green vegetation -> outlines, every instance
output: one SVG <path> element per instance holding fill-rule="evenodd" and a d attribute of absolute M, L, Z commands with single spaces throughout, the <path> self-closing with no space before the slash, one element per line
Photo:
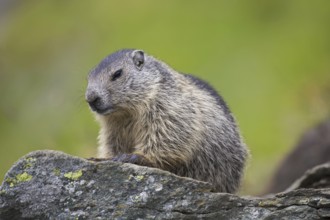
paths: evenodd
<path fill-rule="evenodd" d="M 239 123 L 246 141 L 251 150 L 251 159 L 247 169 L 243 193 L 255 194 L 261 191 L 279 161 L 294 145 L 303 131 L 328 116 L 330 107 L 330 61 L 330 1 L 287 1 L 283 0 L 261 1 L 177 1 L 173 0 L 157 2 L 151 0 L 133 1 L 73 1 L 23 1 L 6 13 L 1 15 L 0 36 L 0 92 L 1 96 L 0 109 L 0 181 L 13 163 L 20 157 L 33 150 L 52 149 L 83 157 L 94 156 L 97 145 L 96 141 L 98 126 L 84 101 L 84 94 L 87 73 L 106 55 L 121 48 L 141 48 L 165 61 L 179 71 L 192 73 L 210 82 L 224 97 L 230 106 Z"/>
<path fill-rule="evenodd" d="M 79 171 L 65 173 L 64 176 L 65 177 L 71 180 L 75 180 L 74 181 L 79 179 L 82 175 L 83 174 L 82 170 L 77 170 Z"/>
<path fill-rule="evenodd" d="M 58 170 L 57 168 L 53 170 L 53 174 L 56 176 L 60 176 L 61 172 L 59 168 Z"/>
<path fill-rule="evenodd" d="M 9 177 L 4 180 L 9 184 L 10 187 L 14 187 L 15 185 L 19 183 L 24 182 L 30 181 L 33 177 L 29 174 L 26 172 L 25 172 L 21 174 L 17 174 L 15 178 L 11 178 Z"/>
<path fill-rule="evenodd" d="M 27 169 L 32 167 L 34 162 L 36 161 L 36 158 L 34 158 L 28 157 L 30 158 L 26 158 L 25 161 L 26 163 L 24 165 L 24 169 Z"/>

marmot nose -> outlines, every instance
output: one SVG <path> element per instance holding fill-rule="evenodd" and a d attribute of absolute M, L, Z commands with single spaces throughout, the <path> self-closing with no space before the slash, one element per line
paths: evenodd
<path fill-rule="evenodd" d="M 93 93 L 91 94 L 86 95 L 86 100 L 89 104 L 92 109 L 92 110 L 97 111 L 101 108 L 102 103 L 101 102 L 101 98 Z"/>
<path fill-rule="evenodd" d="M 95 97 L 95 99 L 93 100 L 88 101 L 89 104 L 93 110 L 98 110 L 100 108 L 101 104 L 101 99 L 99 97 Z"/>

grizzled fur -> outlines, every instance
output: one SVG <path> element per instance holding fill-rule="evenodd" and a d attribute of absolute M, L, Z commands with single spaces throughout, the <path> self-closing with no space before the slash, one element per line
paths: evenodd
<path fill-rule="evenodd" d="M 139 50 L 122 50 L 108 56 L 89 74 L 86 98 L 100 123 L 101 127 L 99 138 L 99 157 L 110 158 L 116 161 L 128 162 L 160 168 L 174 173 L 178 175 L 212 183 L 217 191 L 233 193 L 238 189 L 244 168 L 245 161 L 248 154 L 233 117 L 223 99 L 206 83 L 193 76 L 178 73 L 166 64 Z"/>

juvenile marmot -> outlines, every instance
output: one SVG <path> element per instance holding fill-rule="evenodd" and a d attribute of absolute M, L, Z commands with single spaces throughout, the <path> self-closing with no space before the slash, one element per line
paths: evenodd
<path fill-rule="evenodd" d="M 164 63 L 147 54 L 140 50 L 131 50 L 127 49 L 113 53 L 107 57 L 94 69 L 89 73 L 86 99 L 101 125 L 99 140 L 98 156 L 102 158 L 110 158 L 115 161 L 125 162 L 155 167 L 172 172 L 180 176 L 190 177 L 199 180 L 209 182 L 214 185 L 216 191 L 233 193 L 238 189 L 243 172 L 245 161 L 248 153 L 232 115 L 226 104 L 220 95 L 206 83 L 193 76 L 179 73 Z"/>

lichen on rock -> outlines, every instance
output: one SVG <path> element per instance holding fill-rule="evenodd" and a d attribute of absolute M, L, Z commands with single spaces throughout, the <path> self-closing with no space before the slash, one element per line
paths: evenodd
<path fill-rule="evenodd" d="M 74 181 L 79 179 L 82 175 L 83 174 L 82 170 L 77 170 L 79 171 L 69 172 L 64 174 L 64 178 L 65 177 L 71 180 L 75 180 Z"/>
<path fill-rule="evenodd" d="M 298 189 L 264 198 L 238 197 L 240 196 L 224 193 L 214 193 L 210 184 L 187 178 L 177 176 L 162 170 L 128 164 L 123 164 L 110 161 L 94 162 L 55 151 L 35 151 L 19 160 L 8 172 L 0 189 L 0 219 L 128 219 L 246 219 L 322 219 L 330 216 L 330 189 Z"/>
<path fill-rule="evenodd" d="M 7 177 L 4 181 L 8 183 L 10 187 L 14 187 L 17 184 L 22 182 L 26 182 L 31 180 L 32 179 L 32 175 L 31 175 L 26 172 L 22 172 L 24 173 L 17 174 L 14 178 L 12 177 Z"/>

